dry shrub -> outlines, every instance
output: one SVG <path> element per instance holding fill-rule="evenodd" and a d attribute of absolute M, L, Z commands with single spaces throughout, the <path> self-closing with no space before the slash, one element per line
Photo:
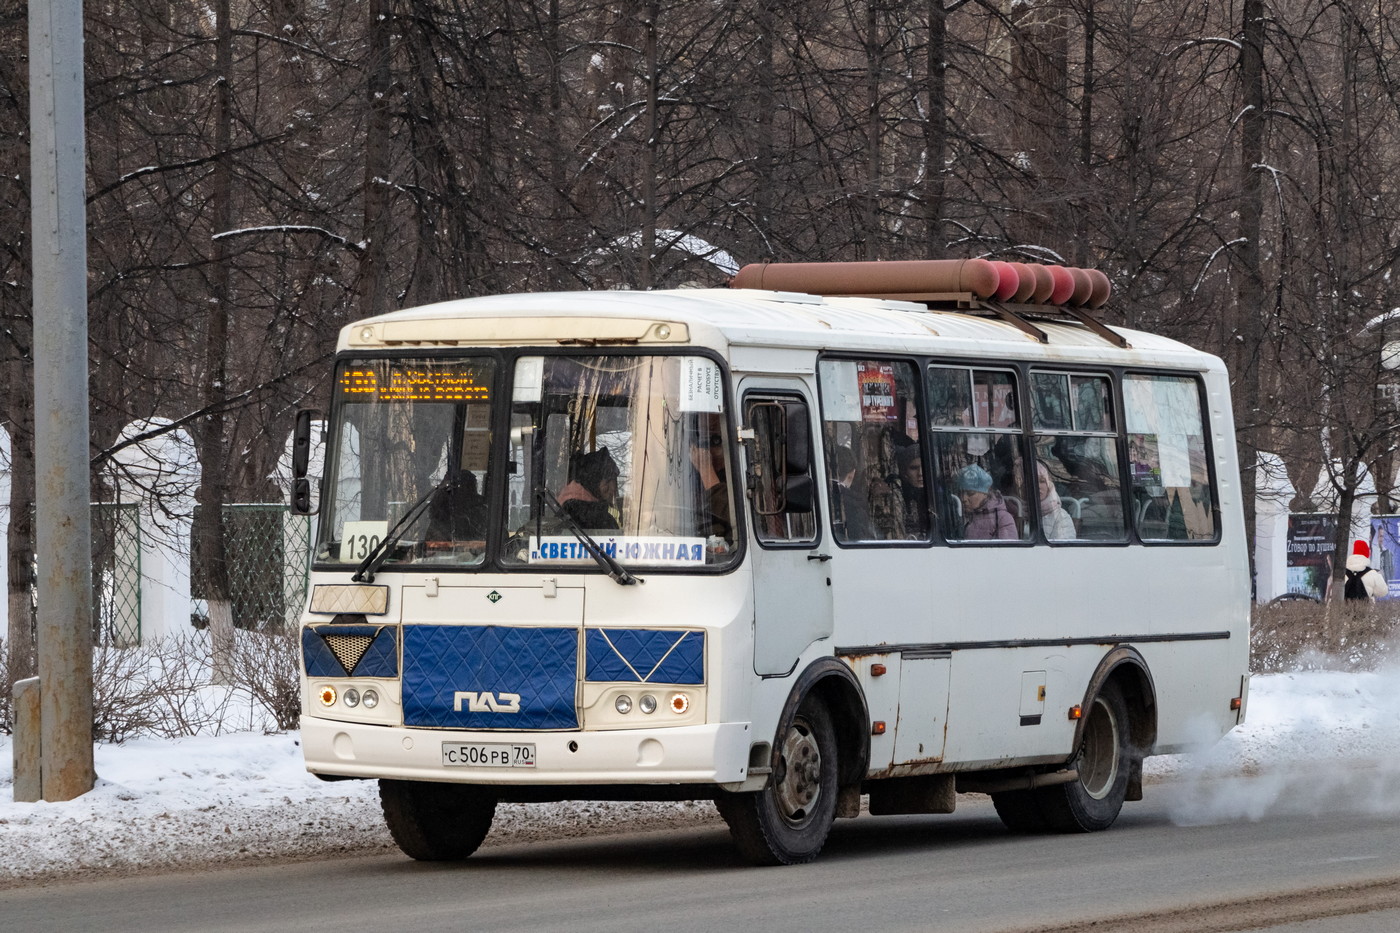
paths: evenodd
<path fill-rule="evenodd" d="M 1323 603 L 1306 600 L 1283 600 L 1254 608 L 1252 620 L 1251 649 L 1251 670 L 1257 673 L 1303 670 L 1372 670 L 1390 658 L 1397 640 L 1397 627 L 1400 623 L 1400 600 L 1374 603 L 1340 601 Z"/>
<path fill-rule="evenodd" d="M 94 739 L 117 743 L 137 735 L 170 738 L 224 732 L 232 707 L 230 691 L 210 687 L 212 663 L 208 637 L 203 632 L 147 641 L 140 646 L 127 648 L 94 648 L 93 662 Z"/>
<path fill-rule="evenodd" d="M 240 632 L 233 657 L 233 668 L 236 681 L 268 718 L 265 732 L 288 731 L 298 727 L 301 708 L 300 661 L 300 645 L 297 635 L 286 632 Z"/>

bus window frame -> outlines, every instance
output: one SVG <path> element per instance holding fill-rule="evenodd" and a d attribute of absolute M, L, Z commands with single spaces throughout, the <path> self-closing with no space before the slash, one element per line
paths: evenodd
<path fill-rule="evenodd" d="M 1025 386 L 1028 406 L 1034 404 L 1030 397 L 1032 376 L 1037 373 L 1077 376 L 1098 376 L 1107 378 L 1112 396 L 1112 414 L 1116 427 L 1113 432 L 1082 432 L 1071 429 L 1047 429 L 1047 437 L 1059 434 L 1078 437 L 1113 437 L 1117 463 L 1119 502 L 1123 523 L 1123 534 L 1114 538 L 1083 538 L 1052 540 L 1046 538 L 1040 521 L 1039 508 L 1035 508 L 1037 525 L 1036 543 L 1054 547 L 1119 547 L 1137 543 L 1135 524 L 1132 519 L 1127 485 L 1129 478 L 1125 459 L 1127 452 L 1126 433 L 1123 427 L 1125 414 L 1122 385 L 1122 368 L 1114 366 L 1095 366 L 1091 364 L 1062 364 L 1055 361 L 1025 364 Z M 1036 448 L 1036 432 L 1034 426 L 1034 411 L 1028 408 L 1031 413 L 1030 423 L 1026 425 L 1033 461 Z M 1029 481 L 1036 482 L 1033 472 Z"/>
<path fill-rule="evenodd" d="M 908 364 L 912 369 L 916 415 L 919 425 L 920 437 L 917 441 L 925 484 L 924 510 L 929 532 L 921 539 L 894 539 L 842 542 L 832 531 L 831 538 L 838 548 L 853 550 L 892 548 L 929 548 L 940 543 L 946 543 L 933 506 L 929 483 L 931 451 L 923 439 L 928 430 L 927 419 L 927 407 L 923 374 L 929 361 L 916 356 L 854 351 L 820 353 L 816 361 L 817 409 L 821 425 L 825 425 L 826 402 L 820 376 L 822 362 L 828 361 L 855 362 L 871 361 Z M 823 454 L 822 497 L 827 503 L 827 529 L 829 532 L 832 512 L 830 501 L 828 453 L 823 430 L 820 445 Z"/>
<path fill-rule="evenodd" d="M 808 473 L 814 485 L 812 500 L 813 536 L 799 540 L 764 540 L 755 523 L 754 540 L 762 550 L 818 550 L 825 541 L 823 514 L 823 497 L 816 491 L 818 467 L 815 451 L 818 445 L 814 444 L 811 417 L 814 407 L 810 398 L 791 386 L 749 386 L 742 393 L 738 412 L 739 420 L 745 431 L 752 430 L 749 421 L 749 405 L 754 402 L 765 403 L 799 402 L 806 410 L 806 429 L 808 433 Z M 738 474 L 744 477 L 745 494 L 741 499 L 742 505 L 737 509 L 747 514 L 751 508 L 756 515 L 766 515 L 757 510 L 754 490 L 748 487 L 748 470 L 754 459 L 754 440 L 745 438 L 745 472 Z M 785 432 L 790 420 L 785 418 Z M 784 463 L 784 478 L 787 473 Z"/>
<path fill-rule="evenodd" d="M 932 434 L 994 434 L 1019 437 L 1022 487 L 1029 489 L 1034 476 L 1029 472 L 1033 440 L 1029 432 L 1030 416 L 1027 370 L 1030 363 L 1002 358 L 977 358 L 930 356 L 923 359 L 920 382 L 922 391 L 927 392 L 925 380 L 931 367 L 1008 372 L 1013 375 L 1013 396 L 1016 402 L 1019 428 L 1012 430 L 982 426 L 973 425 L 935 427 L 925 420 L 920 427 L 928 440 L 921 438 L 926 459 L 932 461 Z M 1039 529 L 1039 515 L 1026 519 L 1028 527 L 1034 531 L 1016 539 L 991 540 L 954 538 L 946 534 L 931 495 L 928 505 L 934 516 L 941 542 L 951 548 L 1021 548 L 1038 546 L 1043 543 Z M 933 488 L 926 478 L 926 488 Z"/>
<path fill-rule="evenodd" d="M 1175 540 L 1156 538 L 1143 538 L 1139 533 L 1136 520 L 1132 520 L 1130 512 L 1125 512 L 1131 529 L 1131 541 L 1145 547 L 1208 547 L 1219 546 L 1223 539 L 1222 512 L 1208 396 L 1204 375 L 1198 371 L 1123 366 L 1116 368 L 1119 387 L 1117 403 L 1119 407 L 1121 458 L 1120 470 L 1124 478 L 1124 496 L 1128 497 L 1128 436 L 1126 416 L 1126 393 L 1122 389 L 1123 380 L 1129 376 L 1167 377 L 1190 379 L 1195 385 L 1202 425 L 1208 481 L 1212 497 L 1211 510 L 1214 532 L 1213 538 Z"/>

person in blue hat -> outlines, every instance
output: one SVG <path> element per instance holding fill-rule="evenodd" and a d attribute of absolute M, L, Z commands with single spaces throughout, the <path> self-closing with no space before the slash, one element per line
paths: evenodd
<path fill-rule="evenodd" d="M 962 506 L 962 540 L 1017 540 L 1019 536 L 1014 518 L 1008 510 L 1004 499 L 999 492 L 992 489 L 992 478 L 986 470 L 974 463 L 966 466 L 954 474 L 954 485 Z"/>

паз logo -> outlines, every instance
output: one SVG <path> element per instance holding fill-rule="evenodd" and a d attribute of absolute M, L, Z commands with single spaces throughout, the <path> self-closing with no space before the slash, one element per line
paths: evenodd
<path fill-rule="evenodd" d="M 519 713 L 520 709 L 520 694 L 502 693 L 498 697 L 490 691 L 475 692 L 469 691 L 456 691 L 454 695 L 454 711 L 461 712 L 465 700 L 469 712 Z"/>

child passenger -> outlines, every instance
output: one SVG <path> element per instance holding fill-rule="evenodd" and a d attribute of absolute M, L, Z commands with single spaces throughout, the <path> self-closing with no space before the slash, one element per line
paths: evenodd
<path fill-rule="evenodd" d="M 976 464 L 969 464 L 954 475 L 954 485 L 961 501 L 963 524 L 962 538 L 968 540 L 1014 540 L 1019 537 L 1014 519 L 1008 510 L 1005 501 L 999 492 L 992 490 L 992 479 L 988 472 Z"/>

